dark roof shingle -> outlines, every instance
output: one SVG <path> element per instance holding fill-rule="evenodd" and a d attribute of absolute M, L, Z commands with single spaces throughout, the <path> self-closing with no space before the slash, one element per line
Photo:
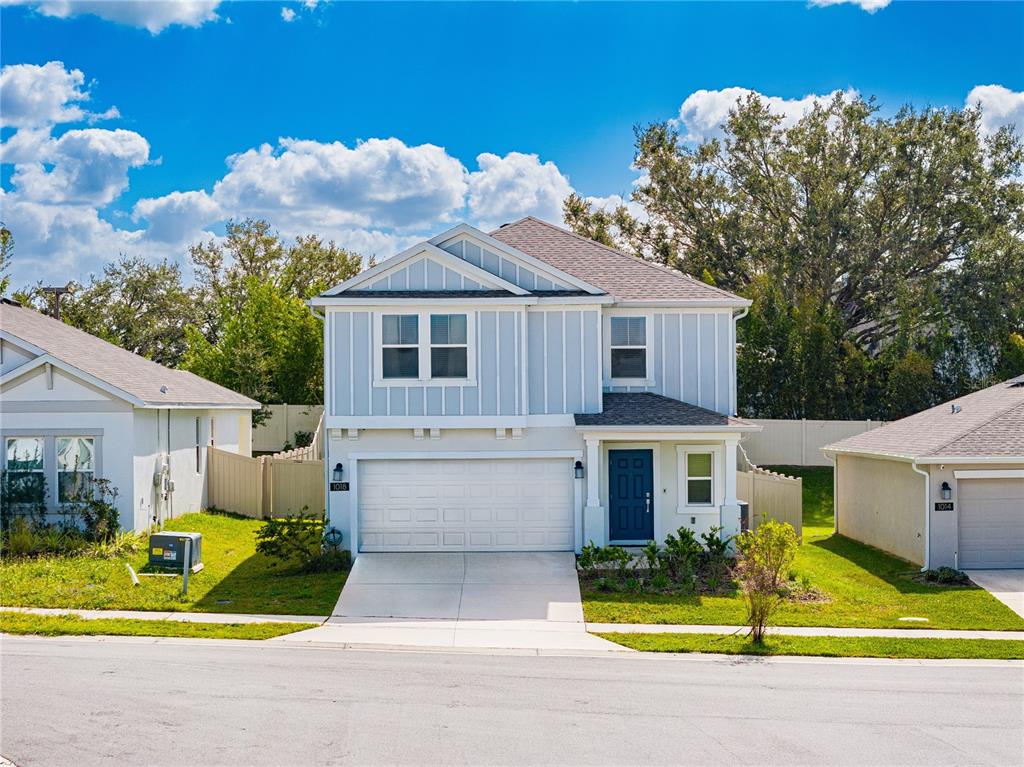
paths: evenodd
<path fill-rule="evenodd" d="M 620 301 L 697 301 L 746 307 L 750 302 L 729 292 L 699 281 L 676 270 L 644 260 L 603 245 L 533 217 L 527 217 L 491 232 L 490 236 L 610 294 Z"/>
<path fill-rule="evenodd" d="M 576 426 L 634 426 L 725 427 L 749 427 L 756 430 L 756 425 L 742 419 L 725 415 L 711 410 L 650 392 L 630 393 L 603 393 L 603 412 L 594 414 L 574 414 Z"/>

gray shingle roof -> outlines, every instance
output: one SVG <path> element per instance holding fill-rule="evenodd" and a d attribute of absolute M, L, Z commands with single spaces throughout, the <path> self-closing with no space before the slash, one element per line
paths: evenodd
<path fill-rule="evenodd" d="M 708 285 L 678 271 L 636 257 L 608 247 L 533 217 L 527 217 L 489 233 L 496 239 L 609 293 L 621 301 L 701 301 L 740 306 L 748 305 L 748 301 L 724 290 Z"/>
<path fill-rule="evenodd" d="M 259 403 L 233 391 L 188 372 L 168 368 L 36 311 L 0 301 L 0 328 L 11 335 L 40 349 L 61 361 L 95 377 L 149 405 L 162 406 L 190 405 L 233 406 L 240 408 L 258 408 Z M 162 385 L 167 388 L 166 394 L 160 391 Z"/>
<path fill-rule="evenodd" d="M 650 392 L 631 393 L 604 393 L 603 398 L 603 412 L 595 414 L 574 414 L 576 426 L 643 426 L 718 427 L 747 427 L 757 429 L 756 425 L 738 418 L 724 415 L 704 408 Z"/>
<path fill-rule="evenodd" d="M 1024 456 L 1024 374 L 1017 377 L 861 434 L 828 445 L 823 449 L 843 452 L 871 452 L 908 458 L 953 457 Z M 953 405 L 958 406 L 959 412 L 953 412 Z"/>

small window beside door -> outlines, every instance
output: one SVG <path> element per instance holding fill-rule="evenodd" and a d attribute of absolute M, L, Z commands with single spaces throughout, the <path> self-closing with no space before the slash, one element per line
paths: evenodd
<path fill-rule="evenodd" d="M 686 456 L 686 504 L 692 506 L 713 505 L 713 452 L 688 452 Z"/>

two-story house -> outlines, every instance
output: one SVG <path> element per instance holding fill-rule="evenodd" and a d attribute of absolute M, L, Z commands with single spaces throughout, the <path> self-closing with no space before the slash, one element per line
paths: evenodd
<path fill-rule="evenodd" d="M 743 434 L 760 428 L 736 417 L 736 324 L 751 302 L 667 268 L 635 258 L 531 217 L 486 234 L 464 223 L 386 260 L 310 301 L 324 319 L 326 474 L 329 518 L 354 552 L 451 551 L 578 551 L 585 542 L 637 544 L 686 526 L 700 533 L 716 525 L 733 534 L 741 525 L 736 489 L 737 447 Z"/>

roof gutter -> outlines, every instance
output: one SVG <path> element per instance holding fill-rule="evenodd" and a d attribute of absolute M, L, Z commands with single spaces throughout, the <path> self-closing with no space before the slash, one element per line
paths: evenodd
<path fill-rule="evenodd" d="M 924 507 L 925 520 L 924 531 L 925 538 L 924 561 L 922 572 L 930 570 L 930 473 L 919 468 L 917 462 L 913 461 L 911 465 L 912 470 L 924 477 L 925 498 Z"/>

